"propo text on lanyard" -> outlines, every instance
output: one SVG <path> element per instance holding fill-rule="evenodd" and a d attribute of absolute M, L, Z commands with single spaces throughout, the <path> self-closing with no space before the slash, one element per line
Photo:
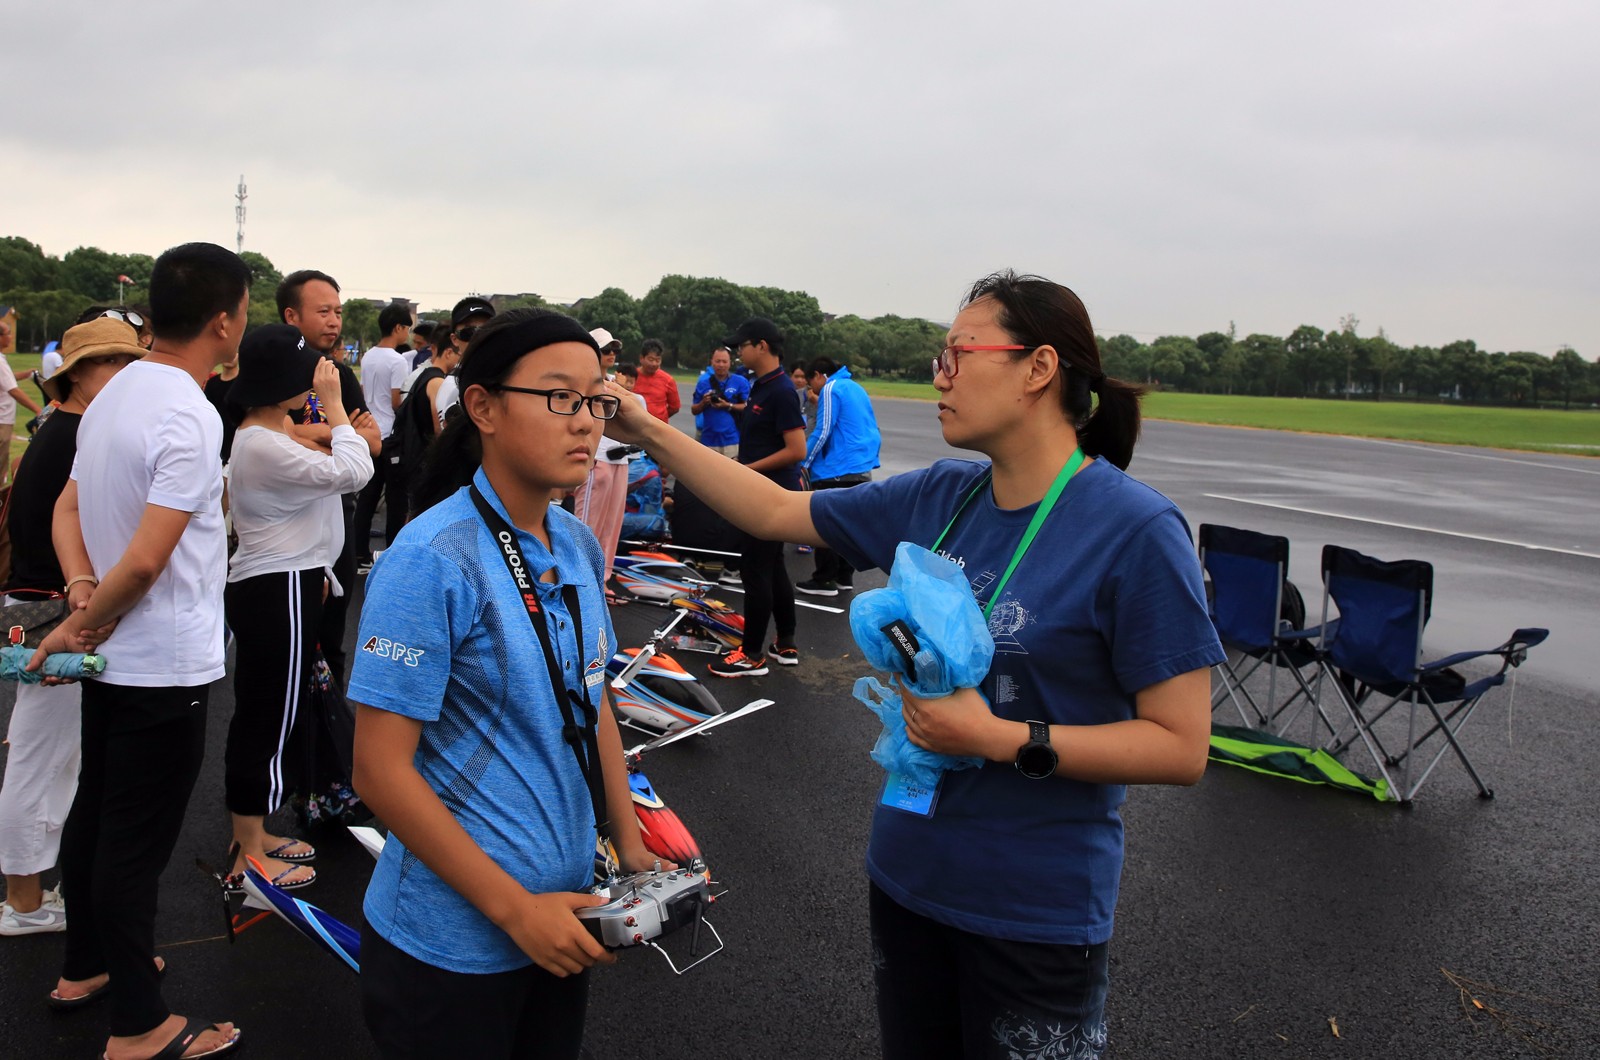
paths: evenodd
<path fill-rule="evenodd" d="M 470 489 L 471 498 L 495 539 L 501 556 L 514 581 L 544 655 L 553 692 L 563 720 L 562 737 L 572 750 L 591 795 L 597 836 L 604 841 L 610 838 L 603 777 L 598 748 L 598 712 L 586 688 L 581 695 L 567 684 L 554 651 L 546 613 L 539 603 L 534 576 L 523 559 L 514 530 L 472 485 Z M 579 599 L 574 585 L 563 586 L 562 596 L 574 626 L 575 639 L 581 656 L 584 643 Z M 577 719 L 580 712 L 584 722 L 580 725 Z"/>

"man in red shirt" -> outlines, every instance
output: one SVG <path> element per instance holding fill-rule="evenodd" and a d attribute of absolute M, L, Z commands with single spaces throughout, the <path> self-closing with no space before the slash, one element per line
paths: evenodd
<path fill-rule="evenodd" d="M 681 407 L 681 399 L 677 384 L 673 377 L 661 368 L 663 349 L 662 343 L 656 339 L 648 339 L 642 344 L 638 376 L 634 391 L 645 398 L 649 413 L 666 423 Z"/>

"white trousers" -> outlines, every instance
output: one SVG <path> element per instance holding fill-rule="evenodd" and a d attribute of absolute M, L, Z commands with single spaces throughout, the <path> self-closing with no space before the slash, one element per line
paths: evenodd
<path fill-rule="evenodd" d="M 57 686 L 19 684 L 7 738 L 9 746 L 3 783 L 0 787 L 0 871 L 7 875 L 32 875 L 52 868 L 57 863 L 62 829 L 76 793 L 80 761 L 81 735 L 81 684 Z"/>

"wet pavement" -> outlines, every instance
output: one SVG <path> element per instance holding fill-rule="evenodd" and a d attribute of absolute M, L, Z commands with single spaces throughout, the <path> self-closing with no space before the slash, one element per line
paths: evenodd
<path fill-rule="evenodd" d="M 1600 631 L 1592 603 L 1600 560 L 1218 500 L 1213 494 L 1277 503 L 1600 553 L 1590 462 L 1488 453 L 1505 461 L 1304 436 L 1151 424 L 1133 470 L 1176 498 L 1191 517 L 1290 533 L 1297 581 L 1316 599 L 1316 549 L 1332 540 L 1389 558 L 1424 557 L 1438 564 L 1439 600 L 1429 642 L 1439 651 L 1493 644 L 1516 625 L 1549 625 L 1555 631 L 1520 674 L 1513 710 L 1501 690 L 1467 730 L 1467 745 L 1498 797 L 1480 801 L 1461 769 L 1447 761 L 1409 809 L 1214 765 L 1194 789 L 1134 788 L 1127 804 L 1128 856 L 1114 942 L 1109 1018 L 1116 1057 L 1591 1057 L 1600 1038 L 1600 827 L 1598 697 L 1585 658 Z M 848 690 L 862 672 L 843 615 L 801 612 L 802 666 L 712 688 L 728 708 L 762 695 L 778 704 L 709 735 L 652 753 L 645 771 L 698 838 L 727 894 L 713 912 L 727 951 L 679 978 L 654 953 L 632 952 L 594 977 L 587 1044 L 592 1056 L 617 1058 L 870 1057 L 877 1053 L 865 935 L 866 887 L 860 861 L 881 773 L 867 756 L 878 726 Z M 222 858 L 228 822 L 221 801 L 222 748 L 233 695 L 226 680 L 215 688 L 207 758 L 183 837 L 163 883 L 158 934 L 171 969 L 164 990 L 175 1011 L 240 1022 L 252 1055 L 317 1058 L 370 1056 L 354 975 L 273 920 L 227 944 L 214 887 L 192 865 L 193 857 Z M 0 1056 L 98 1056 L 105 1012 L 53 1013 L 42 1005 L 59 963 L 60 936 L 0 939 Z M 317 832 L 319 881 L 301 896 L 354 923 L 371 860 L 346 834 Z M 880 401 L 890 467 L 914 466 L 945 454 L 924 404 Z M 638 643 L 667 612 L 633 604 L 615 614 L 621 643 Z M 1468 1003 L 1446 973 L 1469 981 L 1482 1010 Z M 809 574 L 808 558 L 791 554 L 791 572 Z M 692 668 L 710 657 L 682 654 Z"/>

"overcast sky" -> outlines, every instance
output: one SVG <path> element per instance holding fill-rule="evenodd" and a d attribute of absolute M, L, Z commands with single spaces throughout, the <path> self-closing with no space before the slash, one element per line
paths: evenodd
<path fill-rule="evenodd" d="M 0 0 L 0 234 L 24 235 L 58 256 L 81 244 L 152 253 L 192 238 L 234 245 L 233 192 L 241 172 L 250 186 L 245 242 L 284 270 L 316 266 L 337 276 L 350 296 L 412 296 L 431 308 L 470 292 L 534 292 L 566 302 L 616 284 L 640 297 L 666 272 L 809 290 L 832 313 L 919 315 L 946 321 L 966 284 L 999 266 L 1038 272 L 1078 290 L 1102 334 L 1289 331 L 1302 322 L 1332 329 L 1344 313 L 1406 345 L 1472 338 L 1488 349 L 1599 352 L 1600 6 L 1594 0 L 1304 3 L 1162 2 L 615 2 L 281 2 L 237 7 L 208 0 L 150 0 L 138 5 Z"/>

